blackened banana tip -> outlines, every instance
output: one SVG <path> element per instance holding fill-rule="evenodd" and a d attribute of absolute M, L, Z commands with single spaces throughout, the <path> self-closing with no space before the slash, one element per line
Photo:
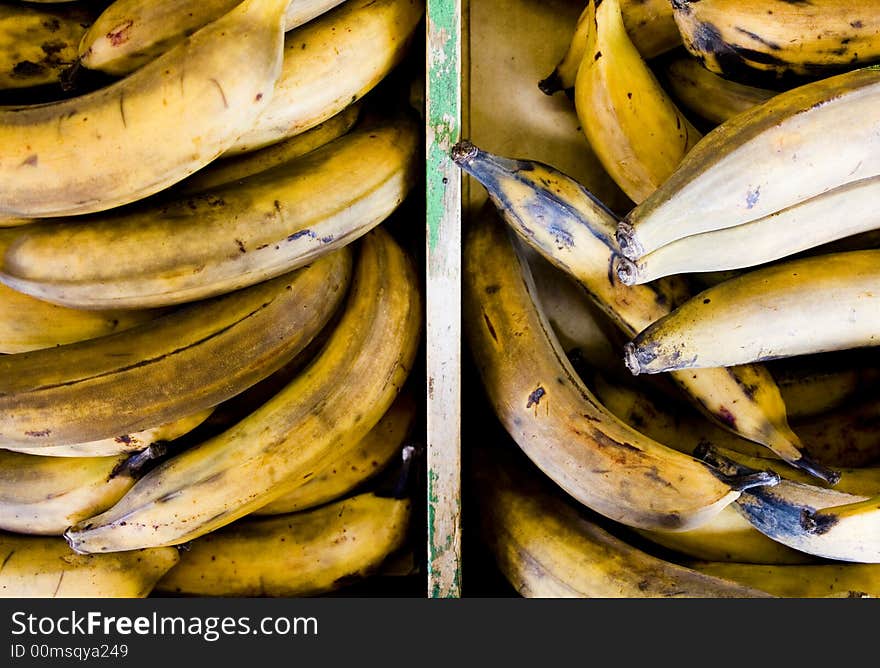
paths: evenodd
<path fill-rule="evenodd" d="M 817 462 L 806 455 L 802 455 L 799 459 L 791 463 L 795 466 L 833 486 L 838 482 L 841 476 L 840 472 L 831 469 Z"/>
<path fill-rule="evenodd" d="M 638 279 L 638 270 L 636 264 L 631 260 L 622 256 L 618 255 L 615 258 L 615 273 L 620 281 L 627 286 L 631 286 L 635 285 Z"/>
<path fill-rule="evenodd" d="M 615 232 L 615 236 L 621 255 L 626 258 L 634 261 L 638 259 L 643 251 L 638 241 L 635 237 L 635 231 L 632 225 L 624 221 L 620 221 Z"/>
<path fill-rule="evenodd" d="M 451 159 L 458 165 L 463 165 L 467 163 L 479 153 L 478 147 L 468 140 L 460 140 L 451 148 Z"/>
<path fill-rule="evenodd" d="M 549 96 L 564 89 L 564 87 L 557 71 L 555 69 L 550 75 L 538 82 L 538 87 L 541 92 Z"/>
<path fill-rule="evenodd" d="M 733 489 L 740 492 L 757 487 L 774 486 L 778 484 L 781 480 L 780 474 L 768 470 L 739 475 L 734 475 L 729 477 L 729 483 Z"/>
<path fill-rule="evenodd" d="M 636 352 L 635 343 L 629 342 L 623 345 L 624 363 L 633 376 L 641 374 L 641 367 Z"/>

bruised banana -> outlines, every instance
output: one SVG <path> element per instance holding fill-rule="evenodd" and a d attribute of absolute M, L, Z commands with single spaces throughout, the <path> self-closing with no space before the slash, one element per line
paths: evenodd
<path fill-rule="evenodd" d="M 864 68 L 806 84 L 781 93 L 717 126 L 692 149 L 672 175 L 650 196 L 629 212 L 618 225 L 617 238 L 621 254 L 634 261 L 679 238 L 754 221 L 842 185 L 880 175 L 880 135 L 875 131 L 880 119 L 880 69 Z M 845 220 L 848 214 L 845 209 L 836 213 L 835 219 Z M 829 152 L 832 136 L 834 150 Z"/>
<path fill-rule="evenodd" d="M 633 261 L 622 257 L 617 267 L 617 275 L 622 282 L 628 285 L 653 281 L 660 277 L 681 273 L 692 273 L 746 268 L 789 257 L 834 241 L 880 228 L 880 216 L 876 204 L 880 191 L 880 175 L 850 182 L 753 221 L 727 228 L 690 235 L 671 242 Z"/>
<path fill-rule="evenodd" d="M 612 263 L 616 255 L 613 237 L 616 218 L 577 182 L 549 166 L 533 161 L 513 160 L 488 153 L 467 142 L 459 142 L 452 151 L 454 161 L 484 186 L 508 225 L 528 244 L 562 270 L 575 277 L 598 306 L 630 337 L 664 316 L 692 294 L 686 282 L 672 277 L 643 286 L 624 286 L 613 276 Z M 766 446 L 785 460 L 826 480 L 833 479 L 834 473 L 803 455 L 798 437 L 790 429 L 779 390 L 766 368 L 759 365 L 745 365 L 732 369 L 707 369 L 676 373 L 671 377 L 703 411 L 720 425 L 747 439 Z"/>
<path fill-rule="evenodd" d="M 683 56 L 669 60 L 663 67 L 663 80 L 674 97 L 686 107 L 707 121 L 719 124 L 740 113 L 765 102 L 775 95 L 777 91 L 748 85 L 726 79 L 708 70 L 695 58 Z"/>
<path fill-rule="evenodd" d="M 351 252 L 344 247 L 299 270 L 236 292 L 184 306 L 162 317 L 123 332 L 50 349 L 0 356 L 0 441 L 6 446 L 38 447 L 81 443 L 115 437 L 170 422 L 210 407 L 238 393 L 279 368 L 312 340 L 342 301 L 350 277 Z"/>
<path fill-rule="evenodd" d="M 0 216 L 34 218 L 75 215 L 105 210 L 150 196 L 185 178 L 223 153 L 252 125 L 268 103 L 281 71 L 283 44 L 283 14 L 290 0 L 245 0 L 232 11 L 202 29 L 128 77 L 84 95 L 51 103 L 0 109 Z"/>
<path fill-rule="evenodd" d="M 354 449 L 393 403 L 412 366 L 420 339 L 422 305 L 417 277 L 410 259 L 385 229 L 377 228 L 358 241 L 359 253 L 345 311 L 321 351 L 308 367 L 269 401 L 229 429 L 181 452 L 147 473 L 109 510 L 72 526 L 64 535 L 77 553 L 108 552 L 182 543 L 218 529 L 278 498 L 312 478 L 331 461 Z"/>
<path fill-rule="evenodd" d="M 232 10 L 243 0 L 164 0 L 147 2 L 143 0 L 114 0 L 95 20 L 76 45 L 76 56 L 81 66 L 116 76 L 123 76 L 141 67 L 172 47 L 197 30 Z M 284 22 L 285 31 L 292 30 L 339 4 L 344 0 L 292 0 L 287 7 Z"/>
<path fill-rule="evenodd" d="M 80 555 L 73 552 L 62 537 L 28 536 L 0 532 L 0 563 L 4 564 L 0 572 L 0 597 L 9 598 L 145 598 L 150 594 L 160 578 L 179 562 L 178 549 L 168 547 L 139 550 L 107 555 Z"/>
<path fill-rule="evenodd" d="M 818 598 L 839 597 L 850 598 L 880 598 L 880 565 L 874 564 L 836 563 L 789 565 L 766 565 L 750 563 L 715 563 L 704 561 L 691 561 L 687 566 L 704 574 L 736 582 L 765 591 L 778 597 L 791 598 Z"/>
<path fill-rule="evenodd" d="M 412 428 L 416 417 L 416 403 L 409 394 L 401 393 L 377 424 L 348 455 L 330 462 L 327 467 L 317 473 L 304 484 L 253 512 L 252 515 L 278 515 L 306 510 L 340 498 L 382 471 L 401 450 L 402 444 Z"/>
<path fill-rule="evenodd" d="M 265 518 L 245 518 L 194 540 L 182 554 L 179 563 L 165 574 L 156 586 L 156 590 L 178 594 L 209 596 L 247 596 L 280 597 L 315 596 L 333 591 L 375 573 L 388 556 L 405 545 L 413 502 L 407 498 L 398 499 L 367 492 L 308 510 Z"/>
<path fill-rule="evenodd" d="M 327 120 L 300 134 L 258 150 L 217 160 L 174 187 L 174 192 L 186 194 L 201 193 L 213 188 L 236 182 L 295 159 L 325 145 L 347 133 L 360 117 L 360 103 L 354 103 Z"/>
<path fill-rule="evenodd" d="M 646 328 L 624 346 L 625 363 L 633 374 L 665 372 L 675 370 L 731 366 L 793 356 L 879 345 L 878 326 L 880 322 L 880 295 L 876 290 L 880 274 L 880 250 L 864 250 L 819 255 L 770 265 L 729 280 L 700 292 Z"/>
<path fill-rule="evenodd" d="M 710 71 L 739 80 L 762 81 L 772 85 L 809 77 L 823 77 L 880 59 L 880 6 L 875 2 L 862 2 L 858 0 L 812 0 L 808 2 L 792 2 L 788 0 L 671 0 L 674 19 L 686 49 Z"/>
<path fill-rule="evenodd" d="M 71 524 L 103 511 L 116 503 L 133 484 L 140 470 L 149 460 L 161 455 L 164 448 L 151 447 L 141 453 L 108 457 L 56 458 L 0 451 L 0 530 L 28 534 L 60 536 Z"/>
<path fill-rule="evenodd" d="M 585 19 L 593 22 L 574 85 L 574 104 L 582 129 L 591 147 L 606 171 L 629 198 L 636 203 L 641 202 L 665 182 L 702 135 L 679 110 L 634 46 L 626 33 L 620 10 L 619 0 L 590 0 L 589 8 L 595 7 L 595 19 Z"/>
<path fill-rule="evenodd" d="M 347 0 L 342 4 L 298 29 L 288 32 L 285 38 L 282 69 L 270 102 L 246 131 L 242 133 L 224 155 L 254 150 L 307 130 L 331 117 L 369 92 L 395 67 L 401 63 L 423 17 L 425 10 L 424 0 Z"/>
<path fill-rule="evenodd" d="M 7 90 L 60 83 L 67 70 L 76 62 L 78 44 L 97 15 L 97 11 L 83 3 L 72 3 L 68 6 L 31 6 L 3 3 L 0 7 L 0 89 Z"/>
<path fill-rule="evenodd" d="M 630 39 L 643 58 L 650 59 L 681 45 L 681 37 L 672 14 L 672 9 L 668 0 L 620 0 L 620 5 L 623 23 Z M 594 17 L 594 11 L 589 2 L 579 16 L 569 46 L 551 74 L 539 82 L 539 88 L 547 95 L 573 88 L 591 27 L 590 22 Z"/>
<path fill-rule="evenodd" d="M 721 578 L 708 576 L 641 551 L 608 532 L 583 508 L 563 497 L 558 489 L 547 483 L 499 447 L 486 449 L 500 452 L 478 452 L 474 475 L 482 539 L 489 547 L 501 572 L 517 592 L 525 597 L 542 598 L 739 598 L 768 596 L 759 590 Z"/>
<path fill-rule="evenodd" d="M 405 198 L 418 178 L 420 130 L 414 118 L 401 116 L 363 126 L 291 162 L 203 194 L 178 197 L 116 213 L 99 214 L 81 222 L 53 221 L 17 228 L 15 238 L 0 258 L 0 281 L 20 291 L 51 302 L 79 308 L 141 308 L 183 303 L 229 292 L 280 275 L 347 245 L 387 218 Z M 135 255 L 141 259 L 134 265 L 128 260 Z"/>
<path fill-rule="evenodd" d="M 775 475 L 739 478 L 719 477 L 715 470 L 634 430 L 601 405 L 574 371 L 537 302 L 536 290 L 525 258 L 516 250 L 515 239 L 501 221 L 489 215 L 471 224 L 463 248 L 464 321 L 470 349 L 489 400 L 499 420 L 518 445 L 541 470 L 577 500 L 602 515 L 631 526 L 683 530 L 704 523 L 739 496 L 740 490 L 752 484 L 773 484 Z"/>
<path fill-rule="evenodd" d="M 73 309 L 40 300 L 0 284 L 0 353 L 11 354 L 52 347 L 98 337 L 125 330 L 158 317 L 163 312 L 158 310 L 91 310 Z"/>

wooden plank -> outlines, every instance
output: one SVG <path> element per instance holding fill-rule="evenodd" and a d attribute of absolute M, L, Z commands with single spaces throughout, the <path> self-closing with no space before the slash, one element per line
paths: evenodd
<path fill-rule="evenodd" d="M 449 158 L 449 150 L 461 136 L 461 0 L 427 0 L 426 169 L 427 226 L 426 233 L 426 300 L 427 426 L 428 596 L 432 598 L 455 598 L 461 596 L 461 443 L 460 439 L 461 299 L 461 173 Z"/>

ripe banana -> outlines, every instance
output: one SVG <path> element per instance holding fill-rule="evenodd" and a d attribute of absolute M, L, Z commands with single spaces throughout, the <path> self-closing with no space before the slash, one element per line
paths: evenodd
<path fill-rule="evenodd" d="M 190 433 L 206 421 L 213 414 L 214 408 L 208 408 L 165 424 L 138 432 L 90 442 L 65 445 L 44 445 L 31 447 L 0 443 L 2 449 L 29 455 L 39 455 L 53 458 L 58 457 L 109 457 L 140 452 L 152 446 L 172 441 Z"/>
<path fill-rule="evenodd" d="M 576 506 L 557 489 L 498 446 L 485 446 L 474 458 L 479 520 L 482 538 L 489 547 L 501 572 L 522 596 L 537 598 L 739 598 L 768 596 L 761 591 L 720 578 L 706 576 L 688 568 L 658 558 L 628 544 L 603 528 L 585 508 Z"/>
<path fill-rule="evenodd" d="M 246 518 L 196 539 L 182 555 L 178 564 L 167 572 L 156 585 L 156 591 L 190 595 L 213 596 L 249 596 L 288 597 L 315 596 L 331 592 L 374 573 L 388 556 L 405 545 L 411 517 L 412 500 L 383 497 L 367 492 L 309 510 L 266 518 Z"/>
<path fill-rule="evenodd" d="M 3 3 L 0 7 L 0 89 L 6 90 L 58 83 L 76 60 L 78 44 L 89 26 L 96 18 L 98 12 L 84 3 L 72 3 L 67 6 L 28 6 Z"/>
<path fill-rule="evenodd" d="M 254 150 L 307 130 L 331 117 L 369 92 L 396 66 L 401 63 L 423 17 L 425 9 L 424 0 L 348 0 L 336 8 L 286 35 L 282 70 L 270 102 L 251 126 L 226 151 L 225 155 Z"/>
<path fill-rule="evenodd" d="M 399 206 L 419 177 L 421 129 L 412 117 L 402 116 L 367 124 L 292 162 L 200 195 L 185 196 L 92 217 L 80 222 L 55 221 L 17 228 L 17 235 L 0 260 L 0 280 L 16 289 L 51 302 L 79 308 L 140 308 L 189 302 L 255 284 L 301 266 L 350 243 L 389 216 Z M 129 258 L 138 257 L 136 265 Z"/>
<path fill-rule="evenodd" d="M 143 465 L 155 456 L 160 456 L 165 448 L 152 446 L 138 454 L 108 457 L 57 458 L 0 451 L 0 530 L 28 534 L 60 536 L 70 525 L 103 511 L 116 503 L 133 484 Z"/>
<path fill-rule="evenodd" d="M 9 598 L 144 598 L 150 594 L 158 580 L 179 561 L 178 550 L 170 547 L 139 550 L 107 555 L 79 555 L 73 552 L 61 537 L 25 536 L 0 532 L 0 562 L 4 565 L 0 572 L 0 597 Z"/>
<path fill-rule="evenodd" d="M 149 321 L 161 315 L 162 310 L 119 310 L 89 311 L 64 307 L 40 300 L 0 284 L 0 353 L 10 354 L 52 347 L 98 337 L 125 330 Z"/>
<path fill-rule="evenodd" d="M 687 562 L 688 567 L 710 576 L 726 579 L 765 591 L 778 597 L 793 598 L 815 598 L 844 597 L 849 598 L 880 597 L 880 566 L 873 564 L 836 563 L 793 565 L 763 565 L 748 563 L 714 563 L 702 561 Z"/>
<path fill-rule="evenodd" d="M 153 321 L 116 334 L 44 350 L 0 356 L 0 443 L 29 447 L 72 444 L 110 438 L 160 425 L 218 404 L 273 372 L 309 343 L 341 302 L 349 281 L 351 254 L 345 247 L 297 271 L 243 290 L 188 305 Z"/>
<path fill-rule="evenodd" d="M 793 88 L 724 122 L 704 137 L 663 185 L 630 212 L 618 225 L 617 240 L 622 254 L 634 261 L 666 244 L 686 236 L 748 223 L 847 183 L 880 175 L 880 137 L 875 129 L 880 120 L 880 69 L 863 68 Z M 846 218 L 845 212 L 835 217 Z"/>
<path fill-rule="evenodd" d="M 877 326 L 880 321 L 880 296 L 875 296 L 880 273 L 880 249 L 819 255 L 770 265 L 704 290 L 646 328 L 624 347 L 625 361 L 632 374 L 664 372 L 674 370 L 738 365 L 785 357 L 870 346 L 879 344 Z"/>
<path fill-rule="evenodd" d="M 395 399 L 412 366 L 420 339 L 422 305 L 417 277 L 410 260 L 391 235 L 380 226 L 358 241 L 359 253 L 344 314 L 320 353 L 308 367 L 268 402 L 226 431 L 191 447 L 148 472 L 109 510 L 72 526 L 64 535 L 76 552 L 109 552 L 183 543 L 228 524 L 307 482 L 333 459 L 347 455 L 376 424 Z"/>
<path fill-rule="evenodd" d="M 463 281 L 465 333 L 486 394 L 499 420 L 518 445 L 540 469 L 574 498 L 600 514 L 630 526 L 682 530 L 702 524 L 735 499 L 745 485 L 774 483 L 774 475 L 739 479 L 721 477 L 694 458 L 671 449 L 639 433 L 602 406 L 574 371 L 538 304 L 536 290 L 525 258 L 516 251 L 515 240 L 501 221 L 488 214 L 471 223 L 463 248 Z"/>
<path fill-rule="evenodd" d="M 666 244 L 634 261 L 621 257 L 616 270 L 619 280 L 628 285 L 648 282 L 667 275 L 745 268 L 792 256 L 837 240 L 880 228 L 880 214 L 875 205 L 880 192 L 880 175 L 845 184 L 753 221 L 727 228 L 690 235 Z"/>
<path fill-rule="evenodd" d="M 172 47 L 197 30 L 232 10 L 242 0 L 170 0 L 147 2 L 143 0 L 114 0 L 97 18 L 78 43 L 76 56 L 83 67 L 117 76 L 123 76 L 141 67 Z M 295 0 L 288 4 L 284 20 L 284 29 L 288 32 L 340 4 L 344 0 Z"/>
<path fill-rule="evenodd" d="M 668 0 L 620 0 L 620 5 L 623 23 L 630 39 L 643 58 L 650 59 L 681 45 L 681 37 L 672 15 L 672 9 Z M 539 82 L 539 88 L 547 95 L 573 88 L 578 70 L 586 45 L 588 35 L 591 28 L 590 21 L 593 17 L 593 10 L 588 3 L 578 18 L 571 41 L 565 53 L 551 74 Z"/>
<path fill-rule="evenodd" d="M 595 18 L 584 19 L 592 24 L 574 86 L 574 104 L 581 126 L 593 150 L 606 171 L 633 202 L 640 203 L 666 180 L 702 135 L 678 109 L 634 46 L 626 32 L 621 14 L 619 0 L 591 0 L 587 10 L 595 11 Z"/>
<path fill-rule="evenodd" d="M 246 0 L 230 12 L 194 34 L 130 76 L 85 95 L 51 103 L 0 109 L 0 180 L 4 184 L 0 197 L 0 216 L 41 218 L 102 211 L 147 197 L 188 176 L 227 150 L 241 133 L 250 128 L 269 101 L 281 70 L 283 43 L 283 14 L 290 0 Z"/>
<path fill-rule="evenodd" d="M 252 515 L 279 515 L 306 510 L 341 498 L 386 468 L 395 456 L 399 454 L 404 440 L 412 429 L 416 416 L 416 403 L 409 394 L 401 393 L 386 413 L 375 426 L 347 456 L 333 460 L 304 484 L 253 512 Z"/>
<path fill-rule="evenodd" d="M 812 0 L 808 2 L 792 2 L 788 0 L 671 0 L 674 18 L 685 46 L 710 71 L 741 80 L 763 81 L 777 85 L 804 77 L 814 78 L 826 76 L 880 59 L 880 12 L 876 3 L 853 0 Z"/>
<path fill-rule="evenodd" d="M 217 160 L 174 187 L 174 192 L 184 194 L 200 193 L 216 187 L 240 181 L 254 175 L 295 159 L 327 144 L 348 132 L 359 118 L 361 103 L 354 103 L 327 120 L 304 132 L 288 139 L 252 152 Z"/>
<path fill-rule="evenodd" d="M 575 181 L 549 166 L 533 161 L 511 160 L 481 150 L 469 142 L 459 142 L 452 151 L 454 161 L 484 186 L 507 223 L 527 243 L 562 270 L 575 277 L 600 308 L 630 337 L 668 313 L 691 294 L 687 283 L 682 279 L 666 279 L 644 286 L 624 287 L 612 274 L 612 262 L 616 255 L 613 237 L 616 218 Z M 779 390 L 766 368 L 759 365 L 746 365 L 731 369 L 709 369 L 676 373 L 672 378 L 703 411 L 720 425 L 747 439 L 765 445 L 785 460 L 826 480 L 833 479 L 835 474 L 802 454 L 798 437 L 790 430 Z"/>
<path fill-rule="evenodd" d="M 720 124 L 735 115 L 765 102 L 775 95 L 777 91 L 748 85 L 727 79 L 708 70 L 696 58 L 685 56 L 668 59 L 662 69 L 662 80 L 674 97 L 686 107 L 711 123 Z"/>

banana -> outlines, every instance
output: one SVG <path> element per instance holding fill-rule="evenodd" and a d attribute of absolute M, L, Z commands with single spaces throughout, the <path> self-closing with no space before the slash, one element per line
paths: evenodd
<path fill-rule="evenodd" d="M 214 408 L 207 408 L 165 424 L 138 432 L 90 442 L 65 445 L 44 445 L 31 447 L 0 443 L 1 449 L 28 455 L 40 455 L 52 458 L 61 457 L 89 458 L 94 457 L 110 457 L 141 452 L 152 446 L 175 440 L 192 431 L 205 422 L 213 414 Z"/>
<path fill-rule="evenodd" d="M 735 115 L 765 102 L 775 95 L 778 91 L 748 85 L 727 79 L 708 70 L 696 58 L 685 56 L 668 59 L 662 69 L 662 80 L 674 97 L 686 107 L 711 123 L 720 124 Z"/>
<path fill-rule="evenodd" d="M 314 475 L 308 482 L 253 512 L 252 515 L 279 515 L 306 510 L 341 498 L 383 470 L 401 450 L 403 442 L 412 429 L 416 416 L 416 403 L 410 395 L 402 392 L 377 424 L 346 457 L 331 461 L 328 466 Z"/>
<path fill-rule="evenodd" d="M 671 0 L 673 14 L 685 47 L 710 71 L 736 79 L 760 81 L 778 85 L 794 80 L 827 76 L 864 64 L 880 60 L 880 9 L 875 2 L 860 2 L 856 0 L 812 0 L 808 2 L 790 2 L 786 0 Z"/>
<path fill-rule="evenodd" d="M 150 460 L 162 454 L 163 447 L 151 446 L 139 454 L 108 457 L 56 458 L 0 451 L 0 530 L 28 534 L 61 536 L 70 525 L 103 511 L 116 503 L 133 484 L 142 467 Z"/>
<path fill-rule="evenodd" d="M 880 403 L 876 391 L 864 399 L 853 402 L 838 410 L 796 423 L 796 428 L 804 443 L 805 452 L 826 465 L 836 467 L 861 467 L 880 464 L 880 433 L 877 428 L 880 423 Z"/>
<path fill-rule="evenodd" d="M 702 135 L 678 109 L 632 43 L 625 30 L 618 0 L 591 0 L 588 8 L 594 8 L 595 18 L 586 17 L 592 25 L 574 85 L 574 104 L 581 126 L 594 152 L 607 172 L 633 202 L 639 203 L 665 182 Z"/>
<path fill-rule="evenodd" d="M 65 307 L 40 300 L 0 284 L 0 353 L 10 354 L 52 347 L 98 337 L 125 330 L 149 321 L 163 314 L 162 310 L 120 310 L 90 311 Z"/>
<path fill-rule="evenodd" d="M 743 479 L 717 477 L 716 472 L 689 456 L 668 448 L 631 428 L 602 406 L 574 371 L 538 304 L 534 283 L 525 258 L 517 252 L 514 239 L 501 221 L 488 215 L 471 224 L 463 248 L 463 281 L 465 334 L 489 401 L 503 426 L 533 462 L 572 497 L 600 514 L 629 526 L 683 530 L 704 523 L 736 498 L 745 484 L 773 484 L 774 476 Z"/>
<path fill-rule="evenodd" d="M 673 17 L 671 6 L 667 0 L 620 0 L 623 24 L 630 39 L 643 58 L 650 59 L 681 45 L 681 37 Z M 547 95 L 573 88 L 578 70 L 586 45 L 593 11 L 588 3 L 578 18 L 570 44 L 551 74 L 539 82 L 539 88 Z"/>
<path fill-rule="evenodd" d="M 727 598 L 766 597 L 764 592 L 725 579 L 703 575 L 693 570 L 656 557 L 630 545 L 603 528 L 585 508 L 577 506 L 559 493 L 558 488 L 548 484 L 498 446 L 486 446 L 477 454 L 474 474 L 482 539 L 488 546 L 501 572 L 521 596 L 535 598 Z"/>
<path fill-rule="evenodd" d="M 412 500 L 384 497 L 368 492 L 330 503 L 314 509 L 265 518 L 246 518 L 196 539 L 182 555 L 180 561 L 157 582 L 156 591 L 201 596 L 299 597 L 325 594 L 375 573 L 385 558 L 405 545 L 411 517 Z"/>
<path fill-rule="evenodd" d="M 391 215 L 419 179 L 421 127 L 408 115 L 368 123 L 297 160 L 200 195 L 185 196 L 92 217 L 80 222 L 53 221 L 15 229 L 17 234 L 0 260 L 0 281 L 20 291 L 54 303 L 86 309 L 143 308 L 183 303 L 218 295 L 276 277 L 350 243 Z"/>
<path fill-rule="evenodd" d="M 341 302 L 349 280 L 352 254 L 344 247 L 297 271 L 243 290 L 183 307 L 153 321 L 116 334 L 44 350 L 0 356 L 0 443 L 29 447 L 74 444 L 110 438 L 167 423 L 218 404 L 273 372 L 308 344 Z"/>
<path fill-rule="evenodd" d="M 849 598 L 880 597 L 880 566 L 873 564 L 836 563 L 791 565 L 763 565 L 747 563 L 714 563 L 703 561 L 690 561 L 687 566 L 704 574 L 733 581 L 768 592 L 778 597 L 791 598 L 818 598 L 841 597 Z"/>
<path fill-rule="evenodd" d="M 227 13 L 240 4 L 242 0 L 170 0 L 147 2 L 143 0 L 114 0 L 95 20 L 78 42 L 75 56 L 83 67 L 117 76 L 124 76 L 143 66 L 197 30 Z M 294 0 L 287 7 L 284 20 L 285 32 L 294 29 L 340 4 L 344 0 Z"/>
<path fill-rule="evenodd" d="M 73 3 L 67 6 L 28 6 L 3 3 L 0 7 L 0 89 L 13 89 L 60 83 L 67 69 L 76 61 L 78 44 L 89 26 L 95 19 L 98 12 L 84 3 Z"/>
<path fill-rule="evenodd" d="M 770 265 L 704 290 L 646 328 L 624 346 L 625 363 L 633 374 L 747 364 L 772 359 L 878 345 L 877 325 L 880 320 L 880 299 L 874 295 L 879 275 L 880 250 L 863 250 L 819 255 Z"/>
<path fill-rule="evenodd" d="M 453 161 L 482 184 L 510 227 L 527 243 L 562 270 L 575 277 L 598 306 L 630 337 L 664 316 L 691 294 L 687 281 L 670 278 L 644 286 L 623 286 L 612 274 L 612 263 L 616 254 L 613 236 L 616 218 L 575 181 L 545 164 L 500 157 L 479 149 L 470 142 L 459 142 L 452 150 Z M 747 439 L 766 446 L 785 460 L 826 480 L 834 479 L 834 473 L 802 454 L 798 437 L 789 427 L 779 390 L 766 368 L 759 365 L 746 365 L 731 369 L 707 369 L 676 373 L 671 377 L 697 406 L 720 425 Z"/>
<path fill-rule="evenodd" d="M 61 537 L 25 536 L 0 532 L 0 562 L 4 565 L 0 572 L 0 597 L 9 598 L 144 598 L 149 595 L 160 578 L 179 561 L 178 550 L 169 547 L 139 550 L 107 555 L 79 555 L 73 552 Z"/>
<path fill-rule="evenodd" d="M 420 339 L 422 306 L 417 277 L 409 257 L 384 228 L 377 228 L 363 237 L 344 314 L 314 361 L 278 394 L 233 427 L 174 456 L 146 474 L 109 510 L 72 526 L 64 535 L 76 552 L 108 552 L 183 543 L 228 524 L 305 483 L 334 459 L 346 456 L 375 425 L 395 399 L 412 366 Z"/>
<path fill-rule="evenodd" d="M 874 131 L 880 120 L 880 69 L 863 68 L 790 89 L 722 123 L 704 137 L 663 184 L 621 220 L 616 234 L 621 254 L 634 261 L 668 243 L 693 234 L 732 227 L 758 219 L 845 184 L 880 175 L 879 135 Z M 846 212 L 838 212 L 835 218 L 846 219 Z"/>
<path fill-rule="evenodd" d="M 0 193 L 0 216 L 36 218 L 80 214 L 101 211 L 142 199 L 178 182 L 227 150 L 254 122 L 268 104 L 281 71 L 283 44 L 283 14 L 290 0 L 246 0 L 229 13 L 200 30 L 131 75 L 95 91 L 73 98 L 44 104 L 0 108 L 0 180 L 5 185 Z"/>
<path fill-rule="evenodd" d="M 361 103 L 354 103 L 327 120 L 300 134 L 258 150 L 240 155 L 219 159 L 186 179 L 174 187 L 174 192 L 185 194 L 201 193 L 213 188 L 236 182 L 295 159 L 327 144 L 347 133 L 360 117 Z"/>
<path fill-rule="evenodd" d="M 786 258 L 840 239 L 880 228 L 880 216 L 875 205 L 880 192 L 880 175 L 850 182 L 753 221 L 727 228 L 690 235 L 666 244 L 634 261 L 620 257 L 616 270 L 619 279 L 626 285 L 644 283 L 673 274 L 747 268 Z M 828 220 L 834 220 L 835 224 L 829 225 Z"/>
<path fill-rule="evenodd" d="M 291 31 L 286 35 L 282 70 L 267 108 L 263 110 L 253 124 L 226 150 L 225 155 L 254 150 L 307 130 L 331 117 L 369 92 L 395 67 L 402 62 L 425 12 L 424 0 L 349 0 L 299 29 Z"/>

